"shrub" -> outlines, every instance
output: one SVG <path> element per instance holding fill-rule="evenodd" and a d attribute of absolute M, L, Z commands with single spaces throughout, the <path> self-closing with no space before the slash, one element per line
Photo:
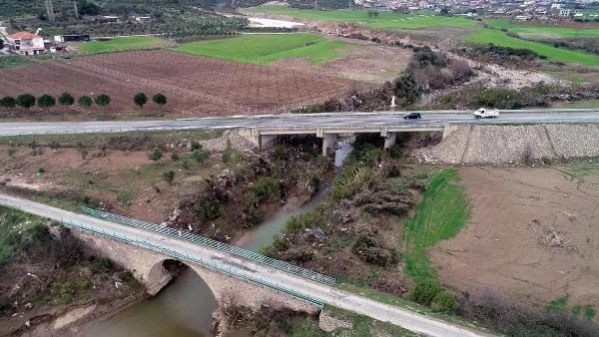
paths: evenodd
<path fill-rule="evenodd" d="M 201 149 L 198 149 L 193 152 L 193 156 L 196 161 L 200 163 L 204 163 L 206 161 L 210 158 L 210 152 L 206 150 L 199 148 Z"/>
<path fill-rule="evenodd" d="M 157 94 L 152 97 L 154 103 L 158 105 L 162 108 L 163 106 L 167 104 L 167 100 L 166 96 L 160 93 Z"/>
<path fill-rule="evenodd" d="M 11 109 L 15 107 L 16 107 L 17 103 L 16 99 L 12 97 L 8 96 L 6 96 L 0 99 L 0 106 L 5 108 L 7 109 Z"/>
<path fill-rule="evenodd" d="M 366 236 L 364 235 L 359 237 L 352 250 L 360 259 L 366 262 L 384 267 L 390 267 L 398 263 L 397 251 L 386 247 L 382 238 L 371 236 Z"/>
<path fill-rule="evenodd" d="M 392 158 L 399 158 L 401 155 L 401 145 L 396 143 L 397 144 L 392 145 L 388 150 L 389 156 Z"/>
<path fill-rule="evenodd" d="M 73 105 L 75 101 L 74 97 L 70 94 L 66 92 L 65 92 L 59 96 L 58 99 L 59 104 L 63 105 L 64 106 L 69 106 Z"/>
<path fill-rule="evenodd" d="M 110 96 L 109 96 L 105 94 L 102 94 L 98 96 L 94 100 L 96 104 L 104 108 L 110 104 L 111 100 Z"/>
<path fill-rule="evenodd" d="M 179 161 L 180 157 L 178 153 L 174 152 L 171 155 L 171 160 L 174 161 Z"/>
<path fill-rule="evenodd" d="M 53 96 L 46 94 L 44 94 L 37 99 L 38 106 L 42 108 L 48 108 L 52 107 L 56 104 L 56 100 Z"/>
<path fill-rule="evenodd" d="M 222 154 L 222 161 L 223 163 L 228 164 L 231 160 L 231 154 L 229 150 L 225 150 Z"/>
<path fill-rule="evenodd" d="M 92 99 L 88 96 L 81 96 L 78 101 L 78 104 L 84 107 L 91 107 L 91 106 L 93 103 Z"/>
<path fill-rule="evenodd" d="M 431 303 L 431 309 L 434 311 L 452 311 L 456 306 L 456 300 L 454 295 L 447 291 L 441 291 L 436 294 Z"/>
<path fill-rule="evenodd" d="M 191 151 L 200 150 L 198 149 L 203 149 L 203 147 L 200 143 L 196 142 L 192 142 L 191 145 Z"/>
<path fill-rule="evenodd" d="M 57 140 L 53 140 L 50 144 L 50 148 L 54 150 L 56 150 L 60 148 L 60 144 Z"/>
<path fill-rule="evenodd" d="M 163 155 L 162 151 L 160 149 L 156 148 L 155 148 L 149 152 L 148 155 L 148 159 L 152 160 L 153 161 L 157 161 L 161 159 Z"/>
<path fill-rule="evenodd" d="M 32 94 L 28 93 L 24 93 L 26 94 L 19 95 L 16 99 L 16 101 L 17 105 L 23 108 L 29 109 L 34 106 L 36 102 L 36 99 Z"/>
<path fill-rule="evenodd" d="M 204 222 L 214 220 L 220 217 L 224 211 L 224 207 L 220 202 L 216 200 L 206 199 L 202 199 L 194 206 L 194 210 L 199 221 Z"/>
<path fill-rule="evenodd" d="M 146 93 L 139 93 L 135 94 L 133 98 L 134 103 L 142 109 L 143 109 L 143 106 L 147 103 L 148 99 L 148 97 L 144 94 Z"/>
<path fill-rule="evenodd" d="M 173 182 L 176 174 L 174 171 L 170 170 L 171 171 L 164 172 L 163 175 L 163 179 L 170 185 L 172 185 Z"/>
<path fill-rule="evenodd" d="M 525 165 L 529 165 L 533 164 L 533 153 L 532 149 L 530 145 L 527 145 L 524 149 L 521 155 L 522 164 L 523 162 Z"/>
<path fill-rule="evenodd" d="M 111 271 L 114 267 L 113 263 L 109 259 L 103 258 L 92 258 L 90 262 L 91 266 L 91 270 L 95 273 L 107 273 Z"/>
<path fill-rule="evenodd" d="M 287 160 L 288 156 L 289 156 L 289 152 L 287 148 L 281 145 L 280 145 L 278 146 L 277 146 L 273 154 L 274 158 L 278 160 Z"/>
<path fill-rule="evenodd" d="M 370 188 L 374 180 L 374 174 L 371 168 L 360 167 L 356 166 L 352 166 L 344 169 L 338 177 L 334 181 L 332 190 L 332 194 L 335 199 L 345 199 L 353 197 L 356 194 L 366 188 Z"/>
<path fill-rule="evenodd" d="M 417 284 L 410 295 L 410 298 L 417 303 L 425 305 L 430 306 L 432 302 L 435 298 L 438 293 L 444 291 L 443 287 L 436 281 L 426 280 L 427 281 L 422 281 Z"/>

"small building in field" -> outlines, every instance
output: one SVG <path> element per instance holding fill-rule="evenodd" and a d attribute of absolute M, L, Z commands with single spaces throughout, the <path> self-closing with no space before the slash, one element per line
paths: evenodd
<path fill-rule="evenodd" d="M 59 43 L 70 42 L 86 42 L 91 41 L 91 36 L 88 34 L 74 34 L 72 35 L 71 35 L 54 36 L 54 41 Z"/>
<path fill-rule="evenodd" d="M 28 56 L 44 54 L 45 52 L 45 47 L 43 38 L 39 35 L 27 32 L 19 32 L 8 36 L 6 40 L 6 44 L 11 51 L 17 54 Z"/>

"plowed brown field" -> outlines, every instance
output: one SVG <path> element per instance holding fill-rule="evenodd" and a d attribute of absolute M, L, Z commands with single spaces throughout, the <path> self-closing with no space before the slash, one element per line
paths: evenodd
<path fill-rule="evenodd" d="M 58 95 L 66 90 L 76 96 L 87 95 L 94 96 L 104 92 L 113 98 L 108 111 L 123 113 L 137 110 L 131 99 L 136 92 L 144 92 L 150 96 L 157 92 L 163 92 L 168 98 L 168 111 L 181 116 L 192 116 L 269 113 L 283 112 L 291 108 L 317 103 L 350 90 L 364 88 L 363 83 L 317 73 L 285 69 L 284 67 L 254 65 L 202 57 L 166 51 L 143 51 L 100 55 L 64 62 L 49 62 L 30 66 L 0 70 L 0 95 L 17 95 L 28 91 L 38 96 L 44 93 Z"/>
<path fill-rule="evenodd" d="M 460 173 L 471 208 L 471 218 L 467 228 L 454 238 L 440 243 L 431 250 L 431 256 L 444 283 L 472 293 L 477 291 L 496 290 L 519 302 L 532 303 L 542 306 L 559 297 L 568 296 L 570 305 L 599 305 L 599 227 L 596 222 L 599 215 L 599 176 L 596 168 L 582 170 L 574 167 L 555 169 L 531 169 L 461 168 Z"/>

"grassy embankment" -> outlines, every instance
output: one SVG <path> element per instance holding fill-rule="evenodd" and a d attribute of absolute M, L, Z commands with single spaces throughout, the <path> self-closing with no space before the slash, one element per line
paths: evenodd
<path fill-rule="evenodd" d="M 94 40 L 90 42 L 77 44 L 82 54 L 93 54 L 115 52 L 134 50 L 138 50 L 158 48 L 166 46 L 166 41 L 162 38 L 150 36 L 135 36 L 131 37 L 118 37 L 107 40 Z"/>
<path fill-rule="evenodd" d="M 578 29 L 576 28 L 560 27 L 540 26 L 536 26 L 514 23 L 513 23 L 506 19 L 490 19 L 485 21 L 492 27 L 496 29 L 506 29 L 512 32 L 525 34 L 530 36 L 543 37 L 599 37 L 599 29 L 593 28 L 582 28 Z"/>
<path fill-rule="evenodd" d="M 292 326 L 291 330 L 287 336 L 290 337 L 331 337 L 335 336 L 356 337 L 395 336 L 393 337 L 413 337 L 421 335 L 388 323 L 379 321 L 366 316 L 356 314 L 336 307 L 326 306 L 324 310 L 330 316 L 348 322 L 352 322 L 352 329 L 330 332 L 325 332 L 318 327 L 318 323 L 314 320 L 303 320 Z"/>
<path fill-rule="evenodd" d="M 427 251 L 427 247 L 434 246 L 437 242 L 451 238 L 458 234 L 465 225 L 469 217 L 469 211 L 467 202 L 464 196 L 463 188 L 460 184 L 459 173 L 455 170 L 446 170 L 434 176 L 430 182 L 422 200 L 416 208 L 415 216 L 406 223 L 403 241 L 405 251 L 404 256 L 407 272 L 416 280 L 437 278 L 435 272 L 431 266 Z"/>
<path fill-rule="evenodd" d="M 511 37 L 504 32 L 492 29 L 483 28 L 478 21 L 460 17 L 444 17 L 427 14 L 420 15 L 412 14 L 396 14 L 388 12 L 380 12 L 377 18 L 368 17 L 367 11 L 361 10 L 350 11 L 346 10 L 327 11 L 311 10 L 302 10 L 292 9 L 280 6 L 265 6 L 256 8 L 250 10 L 257 12 L 283 15 L 300 18 L 324 21 L 347 22 L 359 23 L 372 28 L 381 29 L 399 29 L 414 30 L 437 27 L 458 27 L 470 29 L 473 33 L 462 38 L 465 42 L 480 43 L 493 43 L 500 46 L 529 49 L 545 56 L 550 60 L 579 64 L 587 66 L 599 66 L 599 57 L 595 55 L 559 48 L 544 44 Z M 576 33 L 574 29 L 568 28 L 551 28 L 551 33 L 565 36 Z M 597 29 L 590 29 L 583 33 L 589 36 L 598 36 Z M 546 29 L 546 27 L 521 28 L 535 30 Z"/>
<path fill-rule="evenodd" d="M 290 34 L 288 35 L 249 35 L 219 40 L 212 40 L 193 42 L 184 44 L 174 50 L 198 55 L 249 63 L 264 64 L 279 60 L 291 58 L 305 58 L 312 64 L 318 65 L 341 57 L 343 49 L 351 48 L 357 46 L 341 41 L 331 41 L 320 35 L 312 34 Z"/>

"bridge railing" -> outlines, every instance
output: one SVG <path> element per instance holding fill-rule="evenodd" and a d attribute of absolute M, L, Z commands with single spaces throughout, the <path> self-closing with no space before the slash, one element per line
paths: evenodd
<path fill-rule="evenodd" d="M 89 208 L 83 207 L 82 209 L 84 213 L 99 218 L 152 231 L 186 240 L 194 243 L 223 251 L 267 265 L 271 267 L 327 285 L 334 286 L 336 282 L 335 278 L 328 276 L 282 261 L 278 260 L 238 247 L 230 245 L 194 234 L 176 229 L 118 215 Z"/>
<path fill-rule="evenodd" d="M 325 303 L 320 299 L 307 295 L 255 276 L 238 268 L 221 263 L 191 256 L 185 253 L 158 245 L 153 243 L 113 232 L 109 232 L 97 229 L 91 226 L 76 223 L 70 220 L 62 219 L 62 224 L 66 226 L 94 234 L 103 236 L 129 244 L 147 249 L 184 261 L 198 264 L 225 274 L 266 287 L 318 307 L 322 309 Z"/>

